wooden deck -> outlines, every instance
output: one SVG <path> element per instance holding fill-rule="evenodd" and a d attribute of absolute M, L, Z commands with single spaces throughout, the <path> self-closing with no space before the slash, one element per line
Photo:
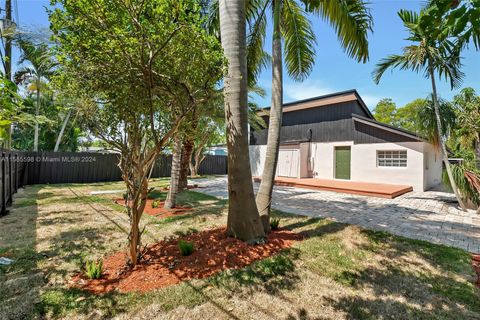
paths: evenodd
<path fill-rule="evenodd" d="M 343 193 L 360 195 L 392 199 L 413 190 L 411 186 L 389 184 L 360 182 L 341 180 L 329 180 L 310 178 L 304 178 L 300 179 L 296 178 L 278 177 L 275 180 L 275 185 L 294 187 L 317 190 L 322 190 Z M 254 177 L 254 182 L 260 182 L 261 178 L 259 177 Z"/>

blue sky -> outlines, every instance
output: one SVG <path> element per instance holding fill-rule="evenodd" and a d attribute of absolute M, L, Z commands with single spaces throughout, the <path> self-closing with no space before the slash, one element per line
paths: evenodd
<path fill-rule="evenodd" d="M 401 52 L 401 48 L 409 42 L 403 40 L 407 34 L 397 14 L 397 10 L 404 9 L 418 10 L 424 2 L 423 0 L 408 1 L 398 0 L 370 0 L 370 5 L 374 19 L 374 32 L 369 36 L 370 52 L 370 61 L 365 65 L 347 57 L 340 46 L 335 34 L 330 26 L 316 17 L 310 17 L 313 22 L 318 44 L 316 50 L 317 54 L 315 67 L 309 78 L 300 83 L 292 81 L 285 73 L 284 80 L 284 101 L 288 102 L 349 89 L 357 89 L 369 107 L 373 109 L 376 103 L 382 98 L 392 98 L 398 106 L 402 106 L 412 100 L 419 97 L 426 97 L 430 92 L 430 82 L 421 75 L 406 71 L 395 70 L 386 72 L 379 85 L 373 83 L 371 73 L 376 63 L 381 59 L 391 54 Z M 48 28 L 48 18 L 44 8 L 49 5 L 49 0 L 18 0 L 18 13 L 20 24 L 29 28 Z M 466 75 L 463 87 L 470 86 L 474 88 L 480 93 L 480 53 L 472 49 L 464 51 L 463 64 L 463 70 Z M 267 98 L 256 98 L 257 102 L 261 107 L 270 105 L 271 72 L 268 68 L 260 76 L 259 83 L 267 92 Z M 446 82 L 439 82 L 439 92 L 443 98 L 449 99 L 458 91 L 452 91 Z M 269 36 L 266 43 L 268 52 L 271 46 L 271 39 Z"/>

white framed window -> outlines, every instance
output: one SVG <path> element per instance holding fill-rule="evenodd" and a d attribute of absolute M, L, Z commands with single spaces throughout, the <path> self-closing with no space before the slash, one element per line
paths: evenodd
<path fill-rule="evenodd" d="M 405 150 L 377 150 L 377 166 L 380 167 L 407 167 L 407 151 Z"/>

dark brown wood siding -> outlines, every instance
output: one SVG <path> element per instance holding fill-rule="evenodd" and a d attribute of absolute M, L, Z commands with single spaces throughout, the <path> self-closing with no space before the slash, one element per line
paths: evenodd
<path fill-rule="evenodd" d="M 308 141 L 311 135 L 312 141 L 323 142 L 327 142 L 353 140 L 353 124 L 351 120 L 353 113 L 365 117 L 369 117 L 357 101 L 350 101 L 330 105 L 284 113 L 282 122 L 281 139 L 282 143 L 293 141 Z M 250 145 L 264 145 L 267 141 L 267 128 L 260 131 L 251 131 L 250 140 Z M 264 120 L 268 125 L 268 117 L 264 115 Z"/>
<path fill-rule="evenodd" d="M 399 142 L 420 141 L 414 138 L 392 132 L 388 130 L 376 127 L 360 122 L 354 121 L 354 127 L 355 137 L 354 141 L 356 144 L 377 143 L 381 143 L 392 142 L 392 143 Z"/>
<path fill-rule="evenodd" d="M 411 138 L 404 135 L 398 134 L 385 129 L 379 128 L 366 124 L 355 121 L 351 118 L 341 119 L 333 121 L 327 121 L 305 124 L 301 124 L 286 126 L 282 126 L 281 133 L 281 144 L 300 141 L 323 142 L 354 141 L 355 144 L 376 143 L 399 142 L 418 141 L 418 139 Z M 267 142 L 267 129 L 260 132 L 252 132 L 250 139 L 250 145 L 265 145 Z"/>

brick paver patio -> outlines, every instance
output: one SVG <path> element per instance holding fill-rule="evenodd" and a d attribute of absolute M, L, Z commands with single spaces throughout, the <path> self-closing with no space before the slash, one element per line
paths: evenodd
<path fill-rule="evenodd" d="M 480 253 L 480 216 L 473 211 L 465 212 L 461 211 L 456 208 L 453 194 L 438 191 L 416 192 L 411 192 L 393 199 L 386 199 L 322 191 L 276 186 L 274 190 L 273 201 L 273 207 L 281 211 L 315 217 L 329 218 L 335 221 L 362 226 L 369 229 L 387 231 L 393 234 L 402 236 L 460 248 L 475 253 Z M 201 188 L 195 190 L 222 198 L 227 198 L 227 182 L 226 177 L 219 177 L 214 179 L 208 179 L 194 180 Z"/>

